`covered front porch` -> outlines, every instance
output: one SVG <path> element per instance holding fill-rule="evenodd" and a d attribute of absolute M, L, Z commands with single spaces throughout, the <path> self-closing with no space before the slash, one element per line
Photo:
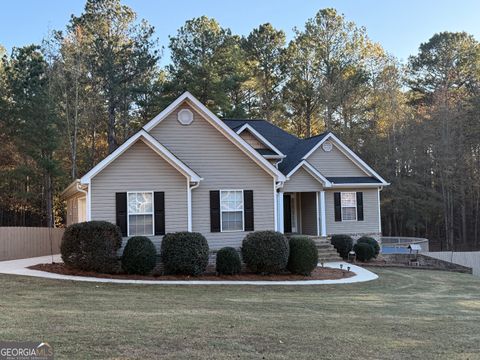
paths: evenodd
<path fill-rule="evenodd" d="M 325 191 L 317 191 L 313 192 L 277 192 L 278 210 L 278 223 L 279 231 L 288 234 L 301 234 L 315 236 L 326 236 Z"/>

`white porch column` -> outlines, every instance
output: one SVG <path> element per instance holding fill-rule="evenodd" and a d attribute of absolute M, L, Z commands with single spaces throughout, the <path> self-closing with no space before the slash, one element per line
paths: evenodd
<path fill-rule="evenodd" d="M 327 235 L 326 226 L 326 214 L 325 195 L 325 191 L 321 191 L 320 194 L 320 218 L 321 232 L 321 236 L 325 236 Z"/>
<path fill-rule="evenodd" d="M 316 207 L 316 235 L 319 236 L 320 236 L 320 207 L 319 209 L 320 203 L 319 196 L 319 192 L 317 192 L 315 193 Z"/>
<path fill-rule="evenodd" d="M 278 214 L 277 221 L 277 231 L 281 233 L 284 233 L 284 193 L 282 192 L 277 192 L 276 197 L 277 195 L 277 216 Z"/>

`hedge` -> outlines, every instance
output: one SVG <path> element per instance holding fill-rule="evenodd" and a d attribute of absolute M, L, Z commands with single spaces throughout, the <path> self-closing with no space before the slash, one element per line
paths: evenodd
<path fill-rule="evenodd" d="M 232 247 L 224 247 L 219 250 L 216 255 L 216 272 L 220 274 L 227 275 L 234 275 L 240 273 L 241 269 L 241 261 L 240 256 L 237 250 Z"/>
<path fill-rule="evenodd" d="M 161 248 L 161 259 L 164 265 L 164 269 L 167 274 L 183 274 L 195 276 L 202 274 L 205 270 L 208 264 L 209 250 L 208 242 L 202 234 L 191 232 L 178 232 L 176 233 L 168 233 L 163 238 Z"/>
<path fill-rule="evenodd" d="M 157 253 L 154 245 L 148 237 L 142 236 L 136 236 L 129 239 L 123 253 L 121 260 L 122 264 L 122 268 L 126 273 L 131 274 L 147 275 L 153 270 L 156 264 L 156 257 Z"/>
<path fill-rule="evenodd" d="M 287 268 L 291 273 L 296 274 L 310 276 L 312 271 L 317 267 L 318 263 L 318 250 L 313 240 L 305 236 L 292 236 L 289 241 L 289 247 L 290 252 L 288 261 Z"/>
<path fill-rule="evenodd" d="M 249 234 L 243 239 L 241 252 L 243 260 L 251 271 L 258 273 L 278 273 L 285 270 L 288 262 L 289 254 L 289 248 L 288 241 L 284 235 L 278 232 L 272 231 L 257 231 Z"/>
<path fill-rule="evenodd" d="M 105 221 L 90 221 L 70 225 L 65 231 L 62 240 L 60 248 L 62 260 L 67 266 L 86 271 L 93 271 L 101 273 L 113 273 L 118 272 L 119 268 L 117 253 L 121 246 L 122 242 L 122 238 L 120 230 L 117 226 Z"/>
<path fill-rule="evenodd" d="M 353 246 L 353 239 L 348 235 L 333 235 L 331 238 L 331 242 L 339 254 L 343 259 L 347 259 L 348 257 L 349 252 L 352 250 Z"/>

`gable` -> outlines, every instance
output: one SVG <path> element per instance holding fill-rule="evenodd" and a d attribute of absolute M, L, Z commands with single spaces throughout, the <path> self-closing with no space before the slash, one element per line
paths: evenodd
<path fill-rule="evenodd" d="M 261 142 L 248 130 L 243 130 L 239 135 L 251 146 L 255 149 L 268 149 L 268 147 L 266 146 Z"/>
<path fill-rule="evenodd" d="M 271 174 L 268 173 L 224 135 L 219 131 L 210 123 L 194 108 L 188 102 L 184 102 L 154 127 L 149 132 L 151 136 L 161 143 L 168 149 L 176 155 L 179 159 L 205 179 L 208 177 L 228 177 L 235 173 L 236 169 L 239 169 L 249 173 L 253 176 L 257 176 L 262 177 L 267 176 L 272 179 Z M 187 126 L 181 124 L 177 119 L 178 113 L 185 109 L 192 111 L 193 115 L 193 122 Z"/>
<path fill-rule="evenodd" d="M 288 181 L 285 182 L 283 189 L 284 192 L 303 192 L 320 191 L 324 189 L 321 183 L 302 167 L 301 167 L 290 177 Z"/>
<path fill-rule="evenodd" d="M 228 141 L 234 145 L 242 152 L 261 168 L 268 173 L 277 181 L 284 181 L 285 177 L 277 168 L 270 163 L 260 154 L 243 140 L 241 137 L 194 97 L 189 92 L 185 92 L 142 128 L 146 131 L 156 133 L 155 129 L 169 117 L 171 121 L 171 114 L 178 114 L 179 109 L 191 114 L 194 113 L 197 120 L 200 116 Z M 184 118 L 181 125 L 187 128 L 192 128 L 191 120 L 183 123 Z"/>
<path fill-rule="evenodd" d="M 163 179 L 167 178 L 185 183 L 185 176 L 181 173 L 149 147 L 143 140 L 139 139 L 95 176 L 92 180 L 96 182 L 108 180 L 106 181 L 116 182 L 125 181 L 125 179 L 131 178 L 131 183 L 140 185 L 145 183 L 146 177 L 149 174 Z"/>
<path fill-rule="evenodd" d="M 328 152 L 323 150 L 324 149 L 320 146 L 312 153 L 308 157 L 308 162 L 326 177 L 367 177 L 372 176 L 363 170 L 342 152 L 332 140 L 333 145 L 332 150 Z"/>

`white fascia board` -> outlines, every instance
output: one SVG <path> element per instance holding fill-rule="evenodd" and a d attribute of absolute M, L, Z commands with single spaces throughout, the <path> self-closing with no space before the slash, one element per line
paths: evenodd
<path fill-rule="evenodd" d="M 268 172 L 272 174 L 277 181 L 285 181 L 285 177 L 281 172 L 254 149 L 234 131 L 229 127 L 191 94 L 187 91 L 173 102 L 164 110 L 142 128 L 148 132 L 163 120 L 180 105 L 183 101 L 187 100 L 202 113 L 204 118 L 208 121 L 235 144 L 237 147 L 245 153 Z"/>
<path fill-rule="evenodd" d="M 266 159 L 282 159 L 286 157 L 284 154 L 283 156 L 277 155 L 261 155 Z"/>
<path fill-rule="evenodd" d="M 287 157 L 283 153 L 272 144 L 262 135 L 257 131 L 250 125 L 246 123 L 238 130 L 236 132 L 239 136 L 243 131 L 247 130 L 251 132 L 257 139 L 272 150 L 278 154 L 276 155 L 283 157 Z"/>
<path fill-rule="evenodd" d="M 346 156 L 360 167 L 364 171 L 377 178 L 382 183 L 379 185 L 390 185 L 386 181 L 367 164 L 347 146 L 339 139 L 332 133 L 329 133 L 306 154 L 301 158 L 304 160 L 306 159 L 320 147 L 326 140 L 330 139 L 334 140 L 336 144 L 339 148 Z"/>
<path fill-rule="evenodd" d="M 148 133 L 144 130 L 140 130 L 126 141 L 119 147 L 99 163 L 80 179 L 81 184 L 90 184 L 90 180 L 112 162 L 123 153 L 138 140 L 142 138 L 146 144 L 166 161 L 193 182 L 197 182 L 203 180 L 202 178 L 186 165 Z"/>
<path fill-rule="evenodd" d="M 379 188 L 381 187 L 390 185 L 390 183 L 360 183 L 344 184 L 340 184 L 332 183 L 332 188 Z"/>
<path fill-rule="evenodd" d="M 332 183 L 310 164 L 305 160 L 302 160 L 295 168 L 291 170 L 287 176 L 287 180 L 288 179 L 293 175 L 302 167 L 311 175 L 318 181 L 322 183 L 325 188 L 329 188 L 332 187 Z"/>

